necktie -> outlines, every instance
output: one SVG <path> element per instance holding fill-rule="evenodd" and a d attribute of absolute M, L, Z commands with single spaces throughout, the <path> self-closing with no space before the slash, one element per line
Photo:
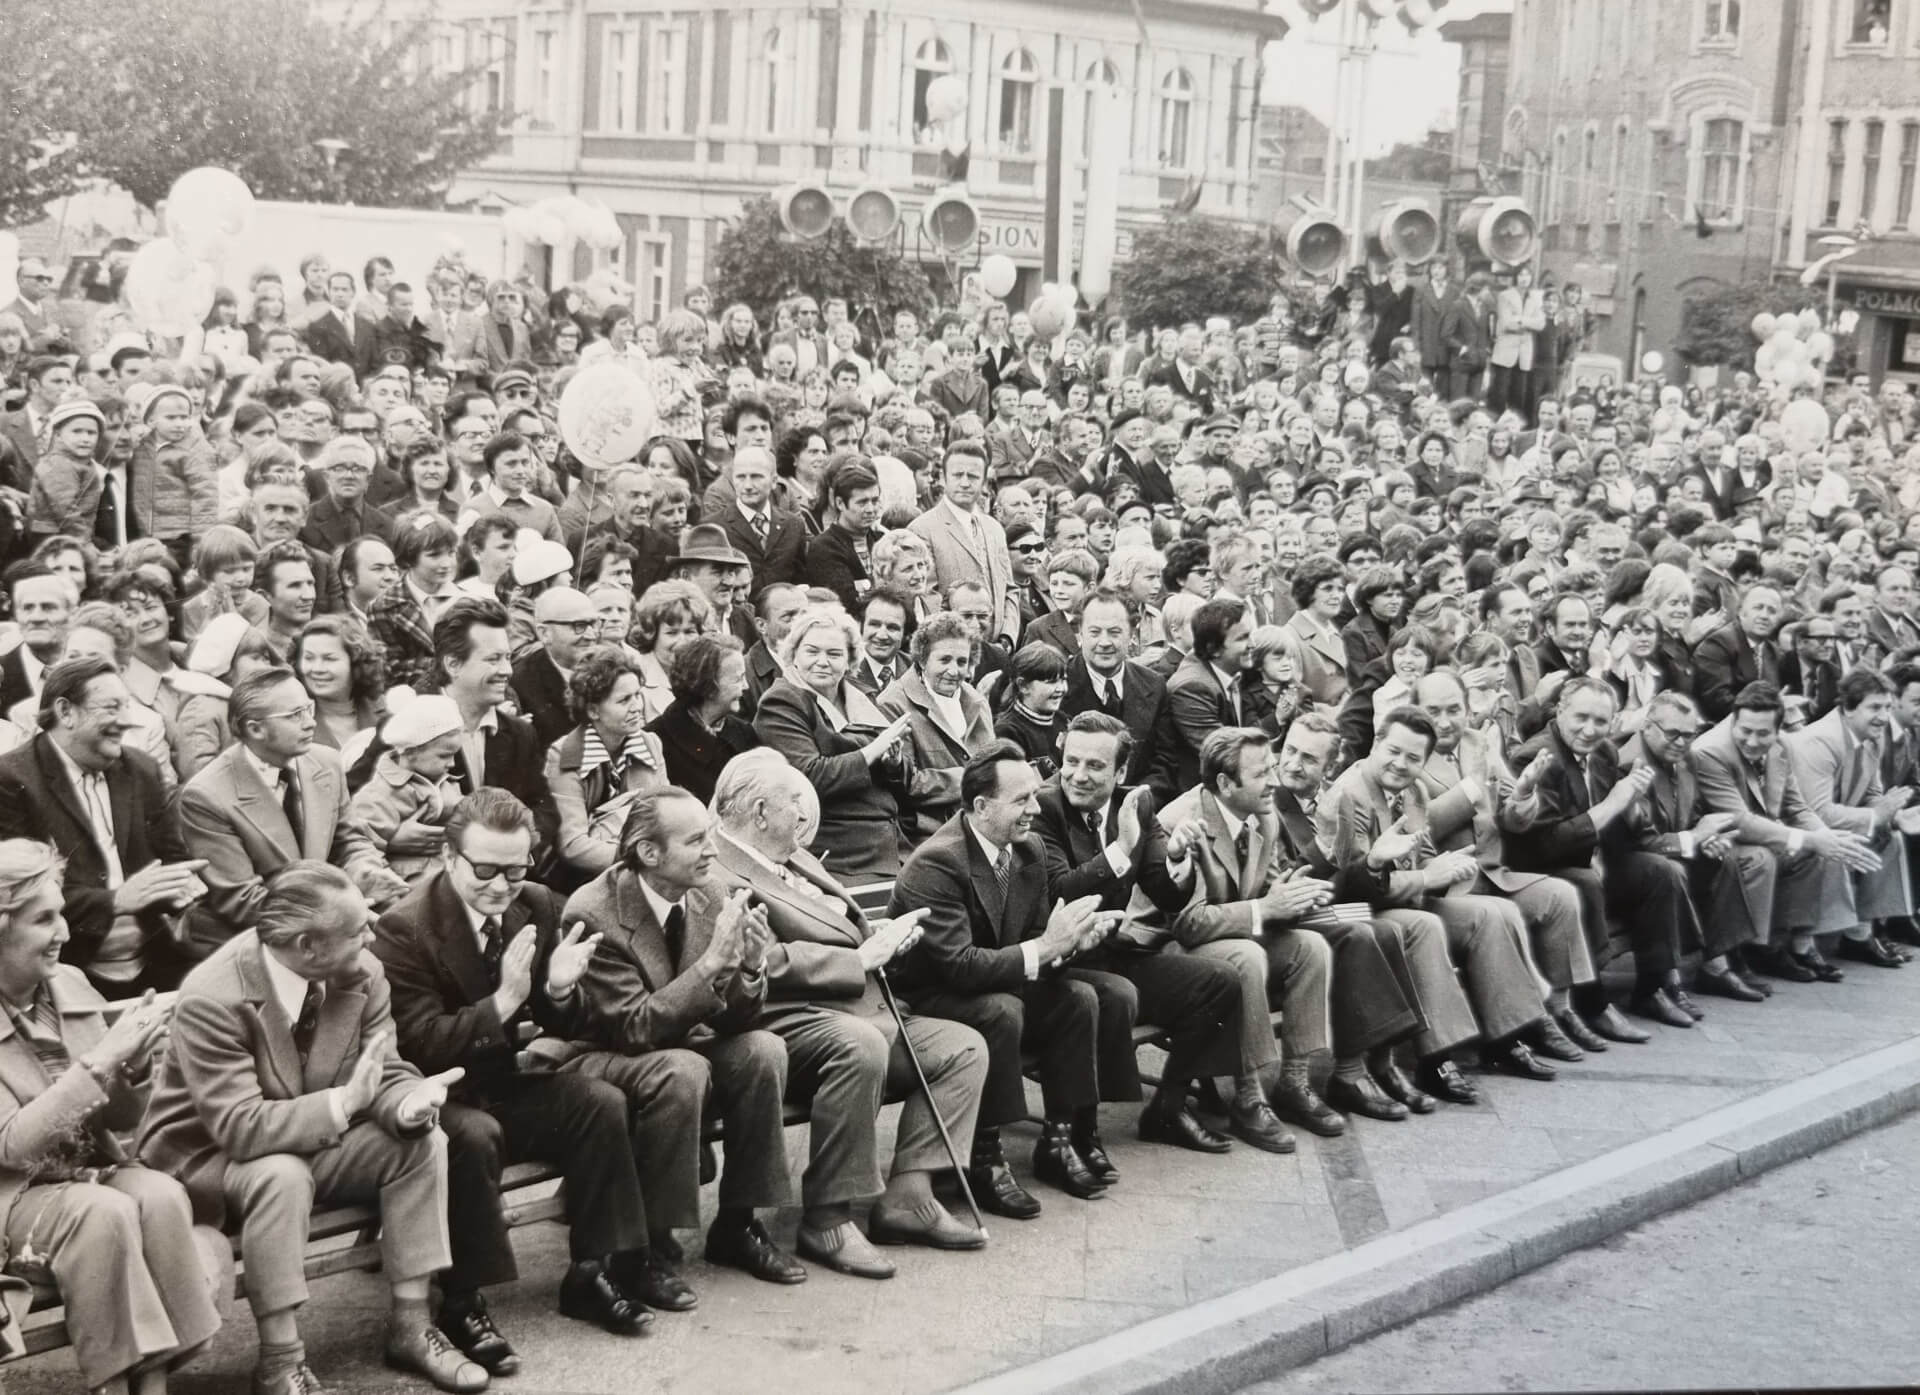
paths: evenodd
<path fill-rule="evenodd" d="M 1102 841 L 1103 829 L 1103 823 L 1102 810 L 1087 810 L 1084 816 L 1088 828 L 1097 841 Z"/>
<path fill-rule="evenodd" d="M 670 909 L 663 927 L 664 935 L 672 958 L 677 969 L 682 953 L 685 936 L 685 912 L 683 906 L 675 905 Z"/>
<path fill-rule="evenodd" d="M 282 772 L 282 803 L 285 814 L 297 845 L 304 849 L 305 822 L 303 801 L 293 769 L 289 767 Z"/>
<path fill-rule="evenodd" d="M 120 545 L 118 491 L 114 476 L 110 472 L 103 477 L 102 494 L 97 510 L 95 535 L 97 543 L 106 548 L 115 548 Z"/>
<path fill-rule="evenodd" d="M 752 516 L 752 527 L 762 546 L 766 543 L 770 529 L 770 522 L 766 514 L 757 512 Z"/>
<path fill-rule="evenodd" d="M 1118 718 L 1123 715 L 1124 707 L 1121 691 L 1118 683 L 1109 681 L 1105 686 L 1102 707 L 1107 714 Z"/>
<path fill-rule="evenodd" d="M 308 983 L 299 1015 L 294 1025 L 293 1038 L 297 1053 L 304 1067 L 312 1047 L 318 1024 L 318 1015 L 325 998 L 325 988 L 322 983 L 316 981 Z"/>
<path fill-rule="evenodd" d="M 996 856 L 993 868 L 995 879 L 1000 896 L 1004 903 L 1010 883 L 1011 869 L 1011 848 L 1002 848 Z"/>
<path fill-rule="evenodd" d="M 1253 829 L 1252 822 L 1249 818 L 1242 826 L 1235 839 L 1238 866 L 1236 872 L 1242 871 L 1246 866 L 1250 855 Z"/>
<path fill-rule="evenodd" d="M 1845 787 L 1840 791 L 1843 800 L 1853 800 L 1856 791 L 1864 792 L 1870 749 L 1866 742 L 1856 742 L 1849 756 Z"/>
<path fill-rule="evenodd" d="M 498 917 L 485 917 L 481 927 L 482 939 L 482 958 L 486 971 L 489 985 L 495 988 L 499 987 L 504 949 L 504 940 L 501 923 Z"/>

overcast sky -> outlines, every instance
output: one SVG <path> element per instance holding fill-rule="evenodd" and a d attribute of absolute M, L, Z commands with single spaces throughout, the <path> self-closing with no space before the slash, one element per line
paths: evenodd
<path fill-rule="evenodd" d="M 1458 79 L 1458 48 L 1441 40 L 1437 24 L 1412 37 L 1396 19 L 1377 26 L 1379 44 L 1371 60 L 1364 145 L 1369 155 L 1380 154 L 1399 141 L 1421 139 L 1431 124 L 1452 126 Z M 1264 99 L 1268 104 L 1302 104 L 1324 121 L 1331 117 L 1340 20 L 1337 12 L 1295 27 L 1284 40 L 1268 45 Z M 1510 0 L 1454 0 L 1440 12 L 1442 21 L 1467 18 L 1480 13 L 1510 11 Z M 1284 12 L 1290 7 L 1282 0 L 1271 7 Z"/>

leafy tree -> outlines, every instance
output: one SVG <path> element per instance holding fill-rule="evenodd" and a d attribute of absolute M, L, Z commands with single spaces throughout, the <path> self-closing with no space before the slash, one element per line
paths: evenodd
<path fill-rule="evenodd" d="M 1273 293 L 1292 278 L 1291 269 L 1276 255 L 1267 232 L 1213 217 L 1189 215 L 1174 218 L 1135 236 L 1130 261 L 1117 269 L 1113 296 L 1130 322 L 1137 325 L 1168 326 L 1224 314 L 1243 324 L 1266 314 Z"/>
<path fill-rule="evenodd" d="M 0 229 L 37 221 L 48 202 L 75 191 L 84 180 L 83 160 L 71 137 L 82 95 L 92 89 L 98 35 L 69 33 L 64 15 L 48 5 L 0 3 L 0 133 Z"/>
<path fill-rule="evenodd" d="M 1737 283 L 1708 281 L 1685 292 L 1675 351 L 1689 366 L 1724 365 L 1734 369 L 1751 370 L 1758 345 L 1750 329 L 1754 317 L 1763 312 L 1775 314 L 1805 309 L 1812 301 L 1811 293 L 1795 285 L 1780 284 L 1764 279 L 1752 279 Z"/>
<path fill-rule="evenodd" d="M 839 218 L 821 238 L 801 241 L 785 232 L 771 198 L 751 199 L 721 235 L 709 259 L 709 279 L 717 309 L 738 301 L 749 305 L 761 325 L 771 325 L 775 306 L 789 295 L 804 293 L 816 297 L 844 296 L 854 317 L 886 323 L 897 309 L 912 308 L 924 315 L 935 305 L 935 289 L 923 267 L 902 257 L 892 245 L 866 246 L 857 241 Z"/>
<path fill-rule="evenodd" d="M 62 25 L 96 34 L 103 61 L 91 76 L 80 120 L 77 154 L 87 173 L 113 180 L 150 208 L 162 200 L 178 175 L 204 164 L 232 169 L 262 198 L 400 206 L 438 205 L 454 176 L 494 150 L 508 112 L 472 113 L 467 98 L 475 73 L 435 74 L 425 60 L 432 20 L 418 18 L 389 33 L 385 14 L 337 25 L 315 17 L 305 0 L 253 0 L 238 10 L 227 0 L 80 0 Z M 350 146 L 331 173 L 315 140 L 336 138 Z"/>

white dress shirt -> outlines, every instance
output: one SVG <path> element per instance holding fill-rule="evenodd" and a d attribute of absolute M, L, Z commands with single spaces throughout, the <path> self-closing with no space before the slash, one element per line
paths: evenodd
<path fill-rule="evenodd" d="M 263 946 L 262 957 L 272 990 L 290 1026 L 298 1024 L 310 982 L 281 961 L 271 949 Z M 350 1122 L 345 1104 L 344 1087 L 335 1086 L 326 1091 L 336 1130 L 344 1133 Z"/>
<path fill-rule="evenodd" d="M 1041 967 L 1037 940 L 1025 940 L 1020 945 L 1025 967 L 1025 976 L 1028 981 L 1036 981 Z M 1004 848 L 992 842 L 982 834 L 973 819 L 967 819 L 966 825 L 975 841 L 986 855 L 990 864 L 996 864 Z"/>

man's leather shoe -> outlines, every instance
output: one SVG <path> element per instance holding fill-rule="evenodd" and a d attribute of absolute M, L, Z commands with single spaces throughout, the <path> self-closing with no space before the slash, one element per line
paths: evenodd
<path fill-rule="evenodd" d="M 1677 985 L 1669 985 L 1665 991 L 1670 1000 L 1684 1013 L 1695 1022 L 1703 1021 L 1706 1015 L 1692 1000 L 1684 988 Z"/>
<path fill-rule="evenodd" d="M 1672 1000 L 1664 989 L 1657 988 L 1649 991 L 1636 993 L 1629 1002 L 1629 1010 L 1640 1016 L 1677 1028 L 1690 1029 L 1693 1025 L 1693 1019 Z"/>
<path fill-rule="evenodd" d="M 1112 1162 L 1097 1129 L 1076 1129 L 1069 1136 L 1073 1147 L 1091 1174 L 1105 1185 L 1110 1185 L 1119 1179 L 1119 1170 Z"/>
<path fill-rule="evenodd" d="M 649 1244 L 650 1252 L 669 1265 L 678 1265 L 684 1263 L 686 1257 L 683 1247 L 670 1231 L 664 1231 L 650 1237 Z"/>
<path fill-rule="evenodd" d="M 1773 977 L 1793 982 L 1806 983 L 1817 981 L 1818 977 L 1812 968 L 1799 962 L 1798 958 L 1783 947 L 1770 946 L 1749 948 L 1748 961 L 1760 971 Z"/>
<path fill-rule="evenodd" d="M 560 1289 L 560 1311 L 564 1316 L 596 1325 L 614 1335 L 629 1336 L 641 1334 L 653 1319 L 652 1314 L 636 1300 L 628 1295 L 599 1261 L 588 1260 L 575 1262 L 564 1277 Z"/>
<path fill-rule="evenodd" d="M 1086 1200 L 1094 1199 L 1104 1194 L 1106 1185 L 1091 1173 L 1072 1146 L 1067 1125 L 1063 1123 L 1045 1122 L 1033 1158 L 1032 1171 L 1036 1180 L 1052 1185 L 1079 1199 Z"/>
<path fill-rule="evenodd" d="M 1614 1004 L 1610 1002 L 1599 1012 L 1586 1020 L 1596 1033 L 1610 1042 L 1632 1044 L 1645 1044 L 1651 1041 L 1651 1034 L 1629 1022 Z"/>
<path fill-rule="evenodd" d="M 1271 1153 L 1286 1154 L 1296 1151 L 1296 1141 L 1284 1128 L 1265 1099 L 1257 1097 L 1236 1099 L 1228 1114 L 1229 1133 L 1252 1146 Z"/>
<path fill-rule="evenodd" d="M 1328 1105 L 1344 1113 L 1389 1122 L 1403 1121 L 1410 1116 L 1407 1106 L 1387 1095 L 1369 1074 L 1354 1078 L 1336 1074 L 1329 1081 L 1325 1096 Z"/>
<path fill-rule="evenodd" d="M 456 1305 L 443 1305 L 435 1325 L 460 1350 L 494 1376 L 512 1376 L 520 1370 L 520 1358 L 494 1324 L 482 1297 L 477 1293 Z"/>
<path fill-rule="evenodd" d="M 1584 1052 L 1560 1028 L 1551 1014 L 1541 1018 L 1525 1030 L 1524 1036 L 1527 1044 L 1537 1054 L 1553 1060 L 1572 1063 L 1584 1060 Z"/>
<path fill-rule="evenodd" d="M 1283 1077 L 1269 1097 L 1275 1113 L 1282 1119 L 1323 1137 L 1337 1137 L 1345 1132 L 1347 1122 L 1308 1086 L 1295 1079 Z"/>
<path fill-rule="evenodd" d="M 1139 1115 L 1138 1134 L 1143 1141 L 1164 1143 L 1202 1153 L 1223 1154 L 1231 1151 L 1231 1140 L 1204 1125 L 1190 1110 L 1150 1106 Z"/>
<path fill-rule="evenodd" d="M 896 1271 L 894 1264 L 876 1251 L 850 1220 L 823 1231 L 816 1231 L 802 1225 L 796 1233 L 796 1252 L 809 1261 L 851 1276 L 877 1280 L 891 1279 Z"/>
<path fill-rule="evenodd" d="M 385 1362 L 388 1367 L 424 1376 L 440 1389 L 458 1395 L 473 1395 L 486 1389 L 490 1380 L 487 1369 L 458 1349 L 437 1327 L 427 1326 L 409 1331 L 390 1330 L 385 1351 Z"/>
<path fill-rule="evenodd" d="M 916 1245 L 943 1250 L 966 1251 L 983 1249 L 987 1242 L 986 1231 L 962 1224 L 935 1199 L 913 1210 L 890 1210 L 883 1199 L 874 1205 L 868 1220 L 868 1238 L 876 1245 Z"/>
<path fill-rule="evenodd" d="M 1845 972 L 1824 958 L 1816 944 L 1805 951 L 1791 951 L 1790 956 L 1792 961 L 1813 975 L 1817 981 L 1832 983 L 1843 981 Z"/>
<path fill-rule="evenodd" d="M 1437 1100 L 1416 1085 L 1397 1064 L 1389 1061 L 1371 1068 L 1370 1075 L 1386 1095 L 1407 1107 L 1412 1113 L 1424 1115 L 1433 1113 L 1437 1107 Z"/>
<path fill-rule="evenodd" d="M 614 1256 L 611 1262 L 613 1274 L 622 1291 L 652 1309 L 675 1312 L 691 1311 L 697 1306 L 698 1298 L 694 1291 L 675 1271 L 660 1250 L 651 1248 L 643 1252 L 632 1252 Z"/>
<path fill-rule="evenodd" d="M 805 1268 L 777 1245 L 760 1220 L 756 1218 L 745 1224 L 724 1224 L 717 1220 L 708 1232 L 705 1253 L 708 1262 L 738 1269 L 764 1282 L 783 1285 L 795 1285 L 806 1281 L 807 1275 Z"/>
<path fill-rule="evenodd" d="M 1891 944 L 1920 947 L 1920 923 L 1909 917 L 1889 918 L 1883 922 L 1882 938 Z"/>
<path fill-rule="evenodd" d="M 311 1368 L 302 1364 L 288 1369 L 272 1379 L 262 1379 L 257 1373 L 251 1383 L 252 1395 L 328 1395 Z"/>
<path fill-rule="evenodd" d="M 1011 1219 L 1030 1220 L 1041 1214 L 1041 1203 L 1021 1186 L 1003 1156 L 989 1162 L 978 1160 L 967 1169 L 966 1176 L 976 1202 L 982 1210 Z"/>
<path fill-rule="evenodd" d="M 1764 995 L 1744 979 L 1730 971 L 1715 972 L 1702 969 L 1696 974 L 1694 987 L 1696 992 L 1722 997 L 1741 1002 L 1764 1002 Z"/>
<path fill-rule="evenodd" d="M 1876 936 L 1865 939 L 1842 938 L 1837 949 L 1838 957 L 1883 968 L 1898 969 L 1905 962 L 1889 948 L 1883 945 Z"/>
<path fill-rule="evenodd" d="M 1734 967 L 1734 976 L 1765 998 L 1771 998 L 1774 993 L 1774 988 L 1767 978 L 1756 969 L 1741 964 Z"/>
<path fill-rule="evenodd" d="M 1520 1078 L 1546 1082 L 1558 1078 L 1554 1068 L 1538 1058 L 1526 1043 L 1516 1039 L 1487 1052 L 1487 1062 L 1490 1066 Z"/>
<path fill-rule="evenodd" d="M 1414 1078 L 1416 1085 L 1428 1095 L 1452 1103 L 1463 1105 L 1478 1104 L 1480 1097 L 1477 1086 L 1467 1079 L 1456 1063 L 1450 1060 L 1423 1063 Z"/>
<path fill-rule="evenodd" d="M 1575 1012 L 1569 1009 L 1552 1012 L 1553 1021 L 1573 1044 L 1588 1053 L 1604 1053 L 1609 1049 L 1608 1042 L 1596 1032 Z"/>

